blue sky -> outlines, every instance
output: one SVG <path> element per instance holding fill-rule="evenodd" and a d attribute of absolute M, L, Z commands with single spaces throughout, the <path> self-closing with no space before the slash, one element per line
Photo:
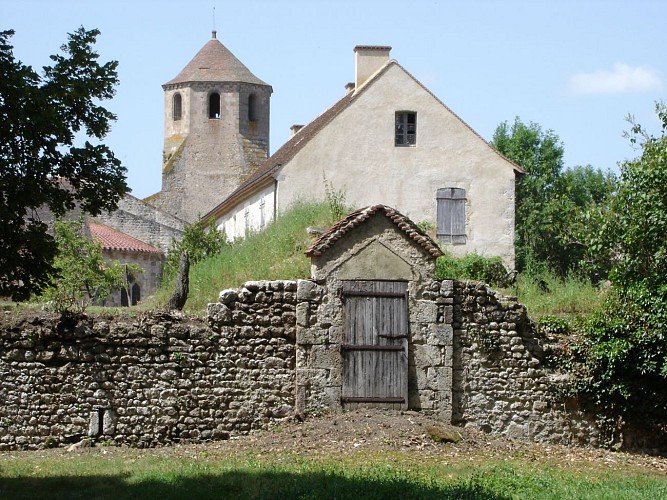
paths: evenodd
<path fill-rule="evenodd" d="M 14 29 L 15 57 L 37 69 L 49 63 L 48 56 L 58 51 L 67 34 L 80 26 L 101 29 L 97 47 L 102 61 L 118 59 L 120 84 L 114 99 L 106 105 L 119 117 L 106 141 L 128 169 L 128 182 L 136 196 L 144 197 L 160 190 L 163 129 L 163 98 L 161 85 L 175 76 L 211 37 L 214 7 L 218 38 L 258 77 L 273 86 L 271 117 L 271 152 L 287 141 L 291 124 L 306 124 L 343 96 L 345 83 L 354 80 L 354 45 L 391 45 L 391 55 L 488 141 L 499 123 L 519 117 L 525 122 L 534 122 L 557 133 L 564 144 L 566 166 L 585 165 L 616 170 L 618 162 L 636 155 L 622 135 L 629 127 L 624 117 L 631 113 L 654 134 L 660 131 L 653 104 L 667 95 L 667 28 L 667 3 L 663 0 L 442 1 L 346 0 L 327 1 L 267 0 L 224 1 L 120 0 L 0 0 L 0 29 Z"/>

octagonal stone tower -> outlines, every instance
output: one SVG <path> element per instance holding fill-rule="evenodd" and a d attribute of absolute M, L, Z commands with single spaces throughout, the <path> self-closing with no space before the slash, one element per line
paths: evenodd
<path fill-rule="evenodd" d="M 162 168 L 162 190 L 144 200 L 190 223 L 205 214 L 240 185 L 243 180 L 269 156 L 269 137 L 270 99 L 272 87 L 253 75 L 217 38 L 214 30 L 212 37 L 177 76 L 164 85 L 164 116 L 165 126 Z"/>

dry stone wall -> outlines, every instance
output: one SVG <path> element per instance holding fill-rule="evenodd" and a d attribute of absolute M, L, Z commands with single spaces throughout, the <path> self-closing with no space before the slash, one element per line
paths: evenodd
<path fill-rule="evenodd" d="M 560 385 L 568 376 L 548 367 L 546 339 L 538 334 L 536 327 L 528 318 L 526 308 L 514 299 L 505 297 L 478 282 L 455 282 L 452 324 L 454 332 L 453 361 L 453 406 L 452 423 L 482 430 L 510 438 L 567 444 L 602 446 L 605 438 L 596 424 L 594 416 L 581 413 L 573 402 L 559 394 Z"/>
<path fill-rule="evenodd" d="M 0 334 L 0 449 L 35 448 L 73 443 L 88 437 L 114 444 L 148 447 L 186 440 L 226 439 L 230 435 L 264 427 L 271 421 L 291 416 L 294 405 L 294 338 L 295 282 L 247 283 L 241 290 L 224 292 L 221 303 L 212 305 L 209 324 L 168 316 L 144 316 L 136 319 L 106 318 L 64 321 L 51 317 L 35 317 L 16 322 L 5 319 Z"/>
<path fill-rule="evenodd" d="M 223 439 L 266 427 L 269 423 L 302 412 L 339 411 L 342 362 L 339 348 L 344 336 L 340 298 L 336 291 L 310 280 L 246 282 L 240 289 L 222 291 L 217 303 L 208 305 L 208 320 L 190 320 L 165 314 L 126 318 L 105 317 L 65 320 L 50 316 L 3 318 L 0 334 L 0 449 L 36 448 L 77 442 L 86 438 L 117 444 L 146 447 L 191 440 Z M 428 281 L 411 295 L 408 358 L 408 406 L 451 422 L 511 438 L 568 444 L 608 445 L 593 419 L 559 396 L 559 383 L 566 376 L 548 367 L 546 339 L 538 336 L 522 305 L 476 282 Z"/>

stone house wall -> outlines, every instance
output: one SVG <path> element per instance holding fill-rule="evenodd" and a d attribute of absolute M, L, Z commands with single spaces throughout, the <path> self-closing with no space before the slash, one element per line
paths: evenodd
<path fill-rule="evenodd" d="M 340 411 L 340 309 L 333 289 L 312 280 L 248 282 L 238 290 L 223 290 L 217 303 L 209 305 L 207 322 L 160 315 L 131 318 L 96 318 L 69 324 L 52 317 L 34 317 L 15 322 L 4 317 L 0 330 L 0 449 L 37 448 L 50 444 L 63 445 L 88 437 L 117 444 L 145 447 L 190 440 L 226 439 L 229 435 L 266 427 L 269 423 L 301 412 Z M 475 427 L 505 437 L 553 443 L 607 445 L 593 420 L 558 395 L 558 384 L 564 375 L 548 368 L 545 345 L 521 305 L 480 283 L 447 281 L 425 281 L 410 304 L 410 322 L 408 407 L 458 425 Z"/>
<path fill-rule="evenodd" d="M 130 287 L 135 283 L 139 285 L 139 301 L 144 301 L 155 293 L 160 285 L 165 257 L 161 254 L 142 252 L 136 252 L 113 250 L 103 250 L 103 256 L 106 261 L 110 262 L 117 261 L 128 265 L 135 264 L 142 268 L 143 272 L 137 273 Z M 121 290 L 115 290 L 109 298 L 104 301 L 104 306 L 111 306 L 118 307 L 122 305 Z"/>
<path fill-rule="evenodd" d="M 166 254 L 174 241 L 181 241 L 186 225 L 185 221 L 156 208 L 141 200 L 130 195 L 126 195 L 119 201 L 118 209 L 110 213 L 103 213 L 94 218 L 100 222 L 157 248 Z"/>

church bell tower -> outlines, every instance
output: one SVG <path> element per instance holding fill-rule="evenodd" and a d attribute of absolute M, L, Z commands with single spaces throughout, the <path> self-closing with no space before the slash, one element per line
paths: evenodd
<path fill-rule="evenodd" d="M 163 85 L 164 95 L 164 144 L 162 164 L 162 190 L 145 201 L 189 222 L 193 222 L 213 208 L 232 192 L 269 156 L 269 139 L 270 99 L 272 87 L 253 75 L 218 39 L 214 30 L 211 38 L 176 77 Z"/>

